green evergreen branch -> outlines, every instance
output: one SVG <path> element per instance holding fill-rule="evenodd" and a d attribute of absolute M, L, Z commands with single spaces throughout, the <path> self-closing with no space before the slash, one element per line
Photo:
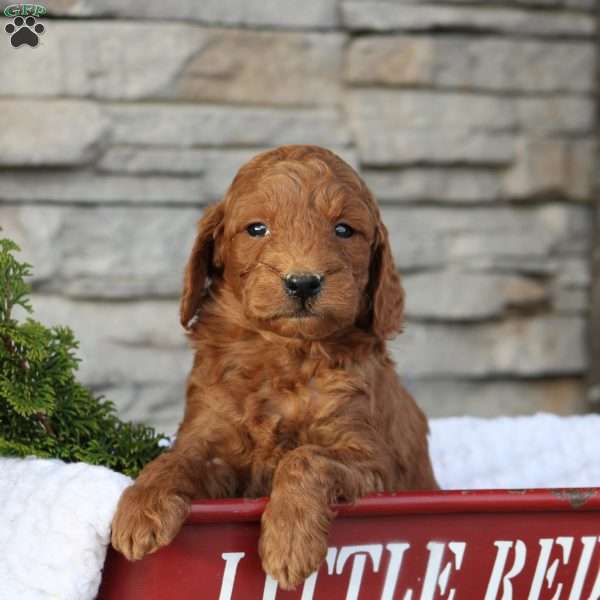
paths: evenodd
<path fill-rule="evenodd" d="M 69 327 L 45 327 L 30 317 L 20 323 L 12 317 L 14 307 L 19 306 L 31 315 L 30 288 L 24 279 L 31 275 L 31 266 L 17 261 L 13 255 L 20 248 L 9 239 L 0 239 L 0 455 L 52 457 L 68 461 L 83 461 L 108 467 L 135 477 L 140 469 L 162 451 L 161 441 L 167 439 L 149 427 L 121 422 L 117 417 L 114 405 L 106 399 L 97 398 L 77 381 L 75 375 L 79 362 L 76 352 L 78 343 Z"/>

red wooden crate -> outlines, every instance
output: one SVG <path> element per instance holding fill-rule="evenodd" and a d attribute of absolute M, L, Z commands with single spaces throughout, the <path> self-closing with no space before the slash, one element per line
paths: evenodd
<path fill-rule="evenodd" d="M 600 489 L 465 491 L 385 494 L 364 498 L 355 504 L 337 507 L 338 515 L 332 527 L 327 562 L 298 591 L 284 592 L 262 572 L 257 552 L 260 519 L 266 500 L 236 500 L 195 502 L 187 522 L 172 544 L 138 562 L 130 563 L 111 549 L 108 553 L 99 599 L 106 600 L 292 600 L 412 600 L 455 599 L 574 600 L 600 598 Z"/>

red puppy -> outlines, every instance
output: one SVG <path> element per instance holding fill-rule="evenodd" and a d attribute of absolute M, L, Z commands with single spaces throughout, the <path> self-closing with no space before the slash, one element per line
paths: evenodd
<path fill-rule="evenodd" d="M 386 230 L 373 197 L 357 173 L 332 152 L 313 146 L 286 146 L 260 154 L 240 169 L 223 201 L 207 209 L 198 226 L 198 232 L 187 267 L 181 304 L 181 317 L 197 354 L 188 380 L 186 412 L 173 448 L 148 465 L 122 497 L 113 523 L 112 545 L 130 559 L 138 559 L 171 541 L 178 532 L 193 498 L 257 497 L 271 495 L 263 519 L 259 550 L 264 568 L 284 588 L 293 588 L 319 567 L 326 554 L 328 532 L 332 517 L 329 503 L 352 500 L 372 492 L 436 488 L 428 453 L 426 419 L 399 381 L 386 348 L 386 340 L 401 330 L 404 294 L 392 258 Z"/>

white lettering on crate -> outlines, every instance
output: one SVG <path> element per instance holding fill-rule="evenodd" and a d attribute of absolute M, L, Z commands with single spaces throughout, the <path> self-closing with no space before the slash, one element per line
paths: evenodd
<path fill-rule="evenodd" d="M 494 542 L 495 556 L 488 580 L 484 600 L 518 600 L 513 590 L 513 580 L 522 573 L 527 561 L 536 561 L 526 600 L 537 600 L 550 597 L 554 600 L 582 600 L 582 590 L 600 537 L 594 536 L 572 537 L 560 536 L 555 538 L 543 538 L 538 540 L 538 547 L 528 547 L 523 540 L 498 540 Z M 397 597 L 406 600 L 417 600 L 414 588 L 398 589 L 398 582 L 406 554 L 412 547 L 407 541 L 398 543 L 354 545 L 329 548 L 325 562 L 325 568 L 328 576 L 340 576 L 350 572 L 344 600 L 359 600 L 364 575 L 367 569 L 379 574 L 383 557 L 387 554 L 387 567 L 382 575 L 383 585 L 379 600 L 392 600 Z M 426 546 L 428 557 L 421 580 L 423 581 L 418 600 L 458 600 L 460 596 L 460 588 L 451 582 L 453 574 L 461 570 L 467 550 L 467 541 L 438 542 L 430 541 Z M 232 600 L 237 580 L 238 566 L 245 556 L 246 552 L 226 552 L 221 555 L 224 565 L 219 600 Z M 315 572 L 306 580 L 302 589 L 301 600 L 313 600 L 318 584 L 319 572 Z M 262 600 L 275 600 L 278 589 L 277 582 L 266 575 Z M 600 600 L 600 575 L 599 571 L 589 596 L 586 600 Z M 577 565 L 570 563 L 576 543 L 581 546 Z M 569 567 L 570 575 L 561 577 L 561 569 Z"/>

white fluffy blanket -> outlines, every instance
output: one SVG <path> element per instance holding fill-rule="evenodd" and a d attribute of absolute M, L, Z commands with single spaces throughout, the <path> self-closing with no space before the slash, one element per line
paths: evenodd
<path fill-rule="evenodd" d="M 67 465 L 59 461 L 31 459 L 0 459 L 0 600 L 92 600 L 97 592 L 109 537 L 110 522 L 120 494 L 130 482 L 128 478 L 103 468 L 80 464 Z M 432 421 L 430 446 L 436 475 L 443 488 L 560 487 L 569 486 L 600 486 L 600 416 L 571 417 L 561 418 L 549 415 L 537 415 L 533 417 L 507 418 L 488 420 L 463 417 Z"/>
<path fill-rule="evenodd" d="M 430 422 L 430 451 L 436 476 L 442 489 L 471 489 L 565 487 L 600 487 L 600 415 L 560 417 L 548 414 L 538 414 L 534 416 L 487 419 L 463 417 L 434 420 Z"/>
<path fill-rule="evenodd" d="M 112 516 L 121 493 L 130 482 L 129 478 L 105 468 L 80 463 L 66 464 L 58 460 L 24 459 L 3 458 L 0 462 L 0 600 L 82 600 L 95 598 L 100 583 L 101 571 L 109 538 Z"/>

